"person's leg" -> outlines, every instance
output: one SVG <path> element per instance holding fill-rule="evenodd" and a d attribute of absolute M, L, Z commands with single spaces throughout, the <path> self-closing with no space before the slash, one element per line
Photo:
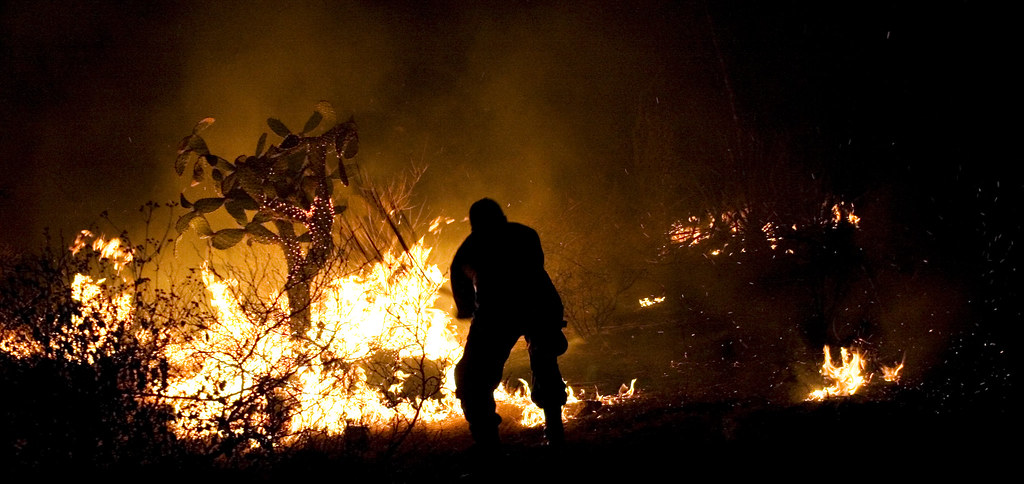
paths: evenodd
<path fill-rule="evenodd" d="M 562 405 L 557 406 L 544 407 L 545 422 L 544 435 L 548 444 L 552 446 L 559 446 L 565 443 L 564 431 L 564 427 L 562 419 Z"/>
<path fill-rule="evenodd" d="M 499 443 L 498 429 L 501 419 L 496 412 L 496 406 L 493 393 L 500 383 L 505 362 L 519 335 L 496 330 L 498 325 L 483 325 L 474 320 L 469 333 L 463 355 L 455 369 L 456 395 L 459 399 L 475 443 L 482 445 L 495 445 Z"/>
<path fill-rule="evenodd" d="M 544 410 L 545 418 L 545 436 L 549 444 L 558 445 L 564 443 L 564 429 L 562 419 L 561 410 L 567 399 L 566 387 L 557 363 L 557 357 L 565 348 L 557 338 L 561 337 L 564 341 L 564 337 L 559 330 L 557 333 L 547 334 L 527 335 L 528 344 L 533 382 L 531 397 L 535 404 Z"/>

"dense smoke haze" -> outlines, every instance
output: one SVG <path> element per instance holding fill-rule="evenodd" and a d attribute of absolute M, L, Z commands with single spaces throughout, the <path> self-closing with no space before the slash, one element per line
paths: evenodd
<path fill-rule="evenodd" d="M 966 160 L 920 160 L 903 150 L 941 122 L 929 118 L 934 114 L 959 127 L 964 107 L 952 90 L 965 76 L 967 50 L 922 12 L 880 4 L 839 7 L 762 6 L 692 2 L 601 3 L 567 6 L 545 2 L 500 7 L 472 2 L 445 2 L 410 8 L 398 2 L 312 2 L 285 7 L 275 2 L 173 2 L 156 5 L 112 5 L 105 2 L 10 2 L 3 8 L 3 75 L 4 243 L 35 246 L 44 227 L 71 234 L 102 211 L 129 212 L 146 200 L 173 200 L 182 183 L 170 169 L 177 142 L 197 120 L 210 115 L 219 120 L 209 135 L 212 150 L 227 157 L 251 152 L 268 116 L 300 125 L 322 98 L 361 124 L 363 164 L 386 176 L 416 163 L 430 167 L 420 191 L 430 210 L 461 214 L 472 201 L 487 194 L 509 205 L 518 218 L 536 219 L 540 207 L 558 207 L 568 200 L 593 206 L 629 204 L 629 200 L 606 200 L 645 167 L 680 199 L 692 198 L 692 185 L 727 173 L 720 165 L 752 140 L 775 154 L 744 163 L 777 163 L 801 178 L 833 177 L 835 187 L 860 197 L 869 184 L 906 175 L 909 164 L 938 173 Z M 946 22 L 955 12 L 933 12 Z"/>
<path fill-rule="evenodd" d="M 285 9 L 274 3 L 244 2 L 125 7 L 86 3 L 66 7 L 41 3 L 9 4 L 4 11 L 4 56 L 13 68 L 4 78 L 4 129 L 18 136 L 5 136 L 4 217 L 9 227 L 4 242 L 32 246 L 45 226 L 68 233 L 92 221 L 100 211 L 127 212 L 146 200 L 172 200 L 182 184 L 170 169 L 177 141 L 199 118 L 217 117 L 216 130 L 208 133 L 212 149 L 228 157 L 251 152 L 268 116 L 298 126 L 320 98 L 330 100 L 343 115 L 354 115 L 362 130 L 364 164 L 384 176 L 416 163 L 430 167 L 421 191 L 433 210 L 462 213 L 471 201 L 485 195 L 534 211 L 568 197 L 589 197 L 607 187 L 599 186 L 631 164 L 630 134 L 639 108 L 661 102 L 690 115 L 698 140 L 715 140 L 725 101 L 708 47 L 705 21 L 697 8 L 656 5 L 652 7 L 578 8 L 547 6 L 493 8 L 456 3 L 411 9 L 390 3 L 314 3 Z"/>
<path fill-rule="evenodd" d="M 360 128 L 359 162 L 380 181 L 399 176 L 414 166 L 427 167 L 415 195 L 424 216 L 447 215 L 461 222 L 470 203 L 486 195 L 506 205 L 509 218 L 536 226 L 552 258 L 585 246 L 585 253 L 567 256 L 593 272 L 627 280 L 636 265 L 655 258 L 673 220 L 752 203 L 784 214 L 815 211 L 827 197 L 854 203 L 866 227 L 858 242 L 882 265 L 922 276 L 904 289 L 908 303 L 881 319 L 890 320 L 930 310 L 936 300 L 947 300 L 935 324 L 947 334 L 968 315 L 967 301 L 984 300 L 993 307 L 1010 300 L 1015 273 L 1019 180 L 1000 171 L 998 128 L 988 128 L 987 107 L 1005 80 L 975 54 L 999 43 L 983 25 L 986 14 L 964 6 L 919 8 L 885 2 L 818 3 L 784 2 L 439 2 L 410 7 L 403 2 L 80 2 L 12 1 L 0 8 L 0 100 L 2 175 L 0 179 L 0 243 L 19 251 L 41 246 L 43 228 L 69 239 L 106 209 L 115 222 L 130 226 L 141 203 L 175 200 L 188 182 L 173 173 L 176 145 L 202 117 L 218 119 L 204 135 L 213 152 L 229 159 L 252 152 L 269 116 L 299 128 L 320 99 L 330 101 L 343 119 L 353 115 Z M 657 271 L 633 288 L 683 292 L 693 289 Z M 454 226 L 436 254 L 443 261 L 468 231 L 468 223 Z M 727 293 L 720 305 L 743 306 L 742 296 Z M 998 309 L 1012 318 L 1016 308 Z"/>

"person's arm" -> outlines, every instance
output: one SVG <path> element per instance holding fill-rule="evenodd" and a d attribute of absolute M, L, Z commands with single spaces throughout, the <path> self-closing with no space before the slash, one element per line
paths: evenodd
<path fill-rule="evenodd" d="M 476 304 L 475 297 L 475 290 L 472 278 L 467 272 L 466 250 L 466 241 L 457 251 L 452 263 L 450 270 L 450 274 L 453 296 L 456 305 L 457 313 L 456 318 L 469 318 L 473 316 Z"/>

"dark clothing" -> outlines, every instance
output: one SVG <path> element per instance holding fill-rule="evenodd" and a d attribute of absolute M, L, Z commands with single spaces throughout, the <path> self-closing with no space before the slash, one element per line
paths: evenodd
<path fill-rule="evenodd" d="M 552 321 L 559 325 L 562 320 L 563 307 L 557 292 L 544 269 L 544 257 L 538 234 L 532 229 L 519 223 L 503 223 L 495 226 L 473 231 L 458 249 L 452 263 L 451 278 L 454 297 L 460 317 L 518 316 L 540 321 L 526 321 L 519 325 L 542 324 Z"/>
<path fill-rule="evenodd" d="M 559 296 L 544 268 L 543 253 L 538 235 L 533 229 L 517 223 L 503 223 L 473 231 L 462 244 L 455 255 L 450 272 L 454 297 L 460 318 L 474 316 L 463 355 L 457 366 L 455 374 L 457 393 L 474 438 L 479 442 L 497 441 L 497 426 L 501 420 L 495 412 L 493 393 L 501 381 L 504 364 L 512 348 L 522 335 L 527 339 L 533 377 L 531 397 L 538 406 L 547 409 L 560 408 L 566 402 L 566 389 L 557 364 L 557 356 L 566 351 L 567 343 L 561 331 L 563 324 L 563 307 Z"/>

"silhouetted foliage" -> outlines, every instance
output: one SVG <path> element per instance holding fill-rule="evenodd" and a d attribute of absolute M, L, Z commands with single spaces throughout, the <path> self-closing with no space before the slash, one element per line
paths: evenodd
<path fill-rule="evenodd" d="M 154 464 L 174 458 L 175 438 L 166 425 L 173 416 L 168 408 L 145 395 L 155 393 L 166 384 L 168 367 L 158 352 L 164 338 L 151 318 L 154 302 L 137 299 L 130 317 L 112 319 L 94 306 L 73 297 L 75 276 L 106 265 L 96 254 L 73 256 L 62 248 L 48 247 L 38 254 L 21 255 L 0 265 L 0 338 L 6 351 L 0 351 L 0 386 L 5 394 L 0 400 L 0 444 L 5 450 L 1 458 L 11 464 L 34 467 L 67 463 L 95 466 Z M 125 290 L 125 281 L 110 284 L 113 291 Z M 107 303 L 114 293 L 96 296 Z"/>
<path fill-rule="evenodd" d="M 206 118 L 197 123 L 192 132 L 180 142 L 174 168 L 179 175 L 184 174 L 187 166 L 192 164 L 191 185 L 208 184 L 219 196 L 189 201 L 182 192 L 181 205 L 190 211 L 180 217 L 176 225 L 180 233 L 192 228 L 216 249 L 227 249 L 247 238 L 251 242 L 277 244 L 284 253 L 288 267 L 287 288 L 293 332 L 298 335 L 309 329 L 310 282 L 323 268 L 334 247 L 332 229 L 336 216 L 345 211 L 346 205 L 335 199 L 334 179 L 348 187 L 349 178 L 344 161 L 355 156 L 358 150 L 358 135 L 354 119 L 337 125 L 333 106 L 321 100 L 299 134 L 292 133 L 279 119 L 268 118 L 268 125 L 273 132 L 284 139 L 277 145 L 272 144 L 264 151 L 267 135 L 261 134 L 253 156 L 240 155 L 232 162 L 211 153 L 200 133 L 214 122 L 214 118 Z M 212 230 L 205 215 L 223 207 L 240 228 Z M 326 120 L 330 126 L 319 135 L 310 135 Z"/>

